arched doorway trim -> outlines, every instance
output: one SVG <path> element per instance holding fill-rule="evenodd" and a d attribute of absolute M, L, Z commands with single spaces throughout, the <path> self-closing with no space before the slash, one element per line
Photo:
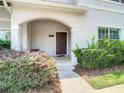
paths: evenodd
<path fill-rule="evenodd" d="M 20 24 L 26 23 L 37 20 L 43 20 L 41 19 L 45 20 L 49 20 L 54 21 L 61 23 L 65 25 L 71 29 L 72 29 L 72 26 L 68 23 L 59 19 L 54 18 L 50 17 L 39 17 L 35 18 L 29 19 L 25 21 L 20 23 L 19 25 L 22 25 Z"/>

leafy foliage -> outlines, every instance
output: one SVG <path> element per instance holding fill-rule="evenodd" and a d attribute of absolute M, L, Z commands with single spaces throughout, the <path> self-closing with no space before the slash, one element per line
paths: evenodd
<path fill-rule="evenodd" d="M 95 43 L 93 38 L 92 40 L 92 44 L 89 44 L 88 42 L 88 48 L 80 48 L 77 46 L 74 50 L 73 48 L 73 52 L 77 58 L 79 66 L 87 68 L 98 68 L 103 69 L 101 68 L 109 67 L 115 65 L 120 64 L 124 62 L 124 41 L 115 40 L 105 39 L 101 41 L 99 41 Z"/>
<path fill-rule="evenodd" d="M 0 49 L 10 49 L 11 45 L 11 42 L 7 40 L 0 40 Z"/>
<path fill-rule="evenodd" d="M 47 55 L 47 54 L 43 52 L 31 53 L 26 52 L 24 53 L 20 53 L 22 54 L 15 57 L 16 58 L 11 58 L 11 56 L 4 58 L 0 60 L 0 89 L 2 92 L 3 93 L 9 92 L 10 93 L 17 93 L 21 91 L 29 91 L 31 89 L 36 89 L 41 90 L 48 86 L 50 82 L 51 82 L 55 79 L 56 75 L 56 71 L 55 66 L 54 64 L 55 60 Z"/>

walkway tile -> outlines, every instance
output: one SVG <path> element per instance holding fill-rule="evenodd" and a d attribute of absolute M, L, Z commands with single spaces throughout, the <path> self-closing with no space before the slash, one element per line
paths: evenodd
<path fill-rule="evenodd" d="M 110 87 L 102 89 L 99 89 L 97 90 L 93 88 L 84 80 L 80 77 L 77 73 L 73 72 L 74 67 L 71 63 L 67 62 L 69 63 L 66 63 L 61 60 L 61 62 L 58 62 L 56 65 L 58 73 L 60 80 L 61 85 L 63 93 L 124 93 L 124 84 L 115 86 L 114 87 Z M 58 59 L 57 61 L 59 61 Z"/>
<path fill-rule="evenodd" d="M 83 81 L 80 77 L 76 77 L 74 78 L 60 79 L 61 84 L 63 92 L 64 93 L 86 93 L 93 90 L 92 89 L 85 81 Z"/>
<path fill-rule="evenodd" d="M 79 75 L 72 71 L 59 71 L 58 74 L 59 74 L 59 78 L 62 79 L 66 79 L 75 78 L 79 77 Z"/>
<path fill-rule="evenodd" d="M 93 91 L 93 89 L 86 81 L 82 80 L 82 78 L 76 73 L 72 71 L 73 69 L 71 68 L 75 68 L 71 65 L 71 62 L 69 66 L 69 64 L 62 63 L 64 64 L 57 64 L 59 79 L 60 77 L 60 81 L 63 93 L 86 93 L 92 91 Z"/>

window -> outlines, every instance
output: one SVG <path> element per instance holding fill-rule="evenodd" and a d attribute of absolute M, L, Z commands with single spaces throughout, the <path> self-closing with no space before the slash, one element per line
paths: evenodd
<path fill-rule="evenodd" d="M 119 30 L 121 29 L 112 29 L 114 28 L 110 29 L 110 39 L 119 39 Z"/>
<path fill-rule="evenodd" d="M 110 0 L 113 1 L 119 2 L 121 0 Z"/>
<path fill-rule="evenodd" d="M 10 31 L 6 31 L 0 30 L 0 39 L 5 40 L 11 40 L 11 32 Z"/>
<path fill-rule="evenodd" d="M 98 39 L 101 40 L 106 38 L 107 40 L 107 38 L 113 40 L 119 40 L 120 36 L 119 38 L 120 29 L 118 28 L 109 28 L 103 27 L 99 27 L 98 30 Z"/>
<path fill-rule="evenodd" d="M 110 0 L 112 1 L 124 3 L 124 0 Z"/>
<path fill-rule="evenodd" d="M 5 40 L 11 40 L 11 32 L 6 32 L 5 35 Z"/>

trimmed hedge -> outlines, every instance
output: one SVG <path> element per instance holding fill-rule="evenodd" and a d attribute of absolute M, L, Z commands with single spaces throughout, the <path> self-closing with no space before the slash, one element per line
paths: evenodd
<path fill-rule="evenodd" d="M 32 89 L 42 90 L 45 89 L 46 86 L 50 86 L 49 85 L 56 77 L 55 60 L 47 55 L 47 54 L 43 52 L 31 53 L 26 52 L 24 53 L 20 53 L 21 55 L 14 56 L 16 57 L 12 57 L 11 58 L 10 53 L 5 53 L 5 55 L 10 55 L 7 57 L 2 57 L 2 59 L 0 59 L 0 92 L 3 93 L 25 93 Z M 14 50 L 14 52 L 11 51 L 12 55 L 14 54 L 12 53 L 16 54 Z M 17 54 L 19 54 L 18 51 Z"/>
<path fill-rule="evenodd" d="M 123 50 L 121 49 L 122 50 L 118 49 L 115 50 L 119 52 L 118 53 L 114 52 L 116 53 L 110 53 L 112 52 L 102 49 L 81 49 L 80 53 L 80 57 L 78 54 L 77 58 L 79 66 L 86 68 L 90 68 L 89 69 L 93 68 L 97 68 L 101 69 L 107 67 L 114 66 L 112 65 L 122 64 L 120 63 L 124 62 L 124 48 Z M 113 48 L 113 52 L 115 51 Z M 75 52 L 78 50 L 73 51 Z M 78 52 L 80 50 L 79 48 Z"/>
<path fill-rule="evenodd" d="M 88 48 L 82 48 L 76 47 L 78 48 L 73 49 L 73 52 L 77 58 L 78 64 L 79 66 L 90 69 L 95 69 L 93 68 L 97 69 L 95 68 L 101 69 L 106 67 L 110 67 L 111 66 L 120 64 L 124 63 L 124 41 L 120 41 L 116 40 L 117 41 L 112 40 L 114 41 L 110 40 L 104 40 L 100 42 L 95 43 L 97 44 L 92 43 L 91 45 L 88 45 Z"/>
<path fill-rule="evenodd" d="M 11 41 L 7 40 L 0 40 L 0 49 L 10 49 L 11 47 Z"/>

